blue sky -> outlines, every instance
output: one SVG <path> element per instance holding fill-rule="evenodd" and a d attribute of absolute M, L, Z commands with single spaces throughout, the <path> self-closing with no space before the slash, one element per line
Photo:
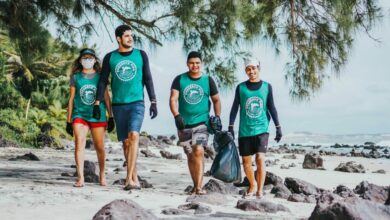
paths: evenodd
<path fill-rule="evenodd" d="M 304 131 L 315 133 L 334 134 L 377 133 L 390 133 L 390 73 L 389 69 L 390 63 L 390 18 L 389 14 L 390 2 L 382 0 L 380 4 L 384 6 L 386 15 L 372 33 L 374 37 L 380 39 L 381 43 L 376 42 L 369 38 L 363 33 L 358 33 L 347 64 L 338 77 L 332 75 L 324 84 L 323 88 L 311 98 L 310 102 L 293 102 L 289 95 L 288 86 L 284 78 L 286 72 L 284 68 L 285 64 L 288 60 L 287 54 L 283 53 L 279 56 L 275 56 L 273 49 L 262 44 L 254 45 L 252 52 L 262 62 L 261 78 L 271 83 L 273 87 L 274 97 L 280 120 L 284 133 Z M 144 119 L 143 129 L 153 134 L 168 134 L 175 133 L 174 121 L 169 109 L 169 96 L 171 83 L 175 76 L 187 70 L 186 63 L 186 55 L 181 48 L 180 42 L 174 43 L 165 43 L 163 47 L 152 49 L 148 47 L 142 48 L 149 56 L 158 102 L 159 116 L 152 121 L 148 116 Z M 97 36 L 92 37 L 88 44 L 96 44 L 101 58 L 110 51 L 117 48 L 117 43 L 111 41 L 108 33 L 104 32 Z M 225 129 L 226 128 L 234 94 L 234 90 L 221 92 L 222 106 L 222 118 Z M 242 67 L 236 74 L 240 82 L 247 79 Z M 271 121 L 270 132 L 274 134 L 274 127 Z M 114 33 L 111 29 L 112 40 Z"/>

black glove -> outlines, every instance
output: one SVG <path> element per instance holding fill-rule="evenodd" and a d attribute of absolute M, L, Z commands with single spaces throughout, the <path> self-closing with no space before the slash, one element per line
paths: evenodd
<path fill-rule="evenodd" d="M 178 130 L 183 130 L 185 128 L 185 124 L 184 120 L 181 116 L 180 113 L 178 116 L 177 114 L 174 118 L 175 120 L 175 124 Z"/>
<path fill-rule="evenodd" d="M 66 127 L 66 132 L 73 137 L 73 130 L 72 123 L 71 122 L 67 122 Z"/>
<path fill-rule="evenodd" d="M 109 117 L 107 129 L 108 132 L 112 132 L 113 131 L 115 127 L 115 123 L 113 117 Z"/>
<path fill-rule="evenodd" d="M 212 116 L 209 118 L 209 122 L 210 126 L 213 131 L 214 132 L 221 131 L 222 129 L 222 124 L 221 120 L 219 116 Z"/>
<path fill-rule="evenodd" d="M 234 131 L 234 126 L 233 125 L 229 125 L 228 131 L 230 132 L 234 140 L 235 136 Z"/>
<path fill-rule="evenodd" d="M 282 138 L 282 134 L 281 127 L 279 126 L 277 127 L 276 128 L 276 136 L 274 140 L 278 143 L 281 139 Z"/>
<path fill-rule="evenodd" d="M 94 105 L 93 110 L 93 118 L 94 118 L 98 120 L 100 119 L 101 115 L 100 109 L 99 105 Z"/>
<path fill-rule="evenodd" d="M 157 117 L 158 112 L 157 109 L 157 103 L 153 102 L 152 102 L 149 110 L 150 112 L 151 119 L 155 119 L 153 118 Z"/>

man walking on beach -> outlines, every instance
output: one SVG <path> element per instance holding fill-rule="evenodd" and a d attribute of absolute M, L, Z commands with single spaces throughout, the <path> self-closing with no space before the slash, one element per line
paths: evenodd
<path fill-rule="evenodd" d="M 207 125 L 209 120 L 210 102 L 210 97 L 213 103 L 215 116 L 220 120 L 221 104 L 216 85 L 213 79 L 209 76 L 201 72 L 201 67 L 202 61 L 200 53 L 194 51 L 189 53 L 187 60 L 188 71 L 177 76 L 174 80 L 171 87 L 170 104 L 171 111 L 175 119 L 175 123 L 178 130 L 179 141 L 179 145 L 183 147 L 188 159 L 188 165 L 190 173 L 194 186 L 191 194 L 203 194 L 207 193 L 202 188 L 204 168 L 204 147 L 206 147 L 208 142 L 208 130 Z"/>
<path fill-rule="evenodd" d="M 108 83 L 109 76 L 111 72 L 112 107 L 114 118 L 116 125 L 118 140 L 122 142 L 125 157 L 127 164 L 127 173 L 124 190 L 140 189 L 140 184 L 137 176 L 136 163 L 138 153 L 139 135 L 144 117 L 144 85 L 148 93 L 151 104 L 150 109 L 150 115 L 153 120 L 157 115 L 157 106 L 152 77 L 149 65 L 148 57 L 144 51 L 137 49 L 133 47 L 134 42 L 131 28 L 127 25 L 121 25 L 116 28 L 115 33 L 119 48 L 109 53 L 104 57 L 101 75 L 97 91 L 97 98 L 93 113 L 93 118 L 100 118 L 100 111 L 98 107 L 100 101 L 103 100 L 105 90 Z"/>
<path fill-rule="evenodd" d="M 267 150 L 269 134 L 268 129 L 270 117 L 271 116 L 276 128 L 276 134 L 275 141 L 279 142 L 282 137 L 281 127 L 279 123 L 277 112 L 274 103 L 272 92 L 272 88 L 270 84 L 260 79 L 260 62 L 253 58 L 245 60 L 245 72 L 249 79 L 239 84 L 236 89 L 234 101 L 231 109 L 230 116 L 229 130 L 234 138 L 234 123 L 239 107 L 240 109 L 239 138 L 238 137 L 239 148 L 239 152 L 242 158 L 244 170 L 249 182 L 249 187 L 244 195 L 244 198 L 249 198 L 253 196 L 255 191 L 255 178 L 252 166 L 252 156 L 256 154 L 256 164 L 257 168 L 256 175 L 257 188 L 256 197 L 260 199 L 263 195 L 263 189 L 265 178 L 265 154 Z"/>

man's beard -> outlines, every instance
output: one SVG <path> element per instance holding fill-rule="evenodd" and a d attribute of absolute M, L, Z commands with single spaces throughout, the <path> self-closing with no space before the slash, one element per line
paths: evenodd
<path fill-rule="evenodd" d="M 128 49 L 132 47 L 133 46 L 129 45 L 122 44 L 122 47 L 126 48 L 127 49 Z"/>

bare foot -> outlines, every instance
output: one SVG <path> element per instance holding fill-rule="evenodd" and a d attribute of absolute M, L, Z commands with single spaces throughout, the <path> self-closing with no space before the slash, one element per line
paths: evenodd
<path fill-rule="evenodd" d="M 84 181 L 82 180 L 78 180 L 77 182 L 73 184 L 73 187 L 83 187 L 84 185 Z"/>
<path fill-rule="evenodd" d="M 107 183 L 105 178 L 102 179 L 98 182 L 100 182 L 100 186 L 107 186 Z"/>

